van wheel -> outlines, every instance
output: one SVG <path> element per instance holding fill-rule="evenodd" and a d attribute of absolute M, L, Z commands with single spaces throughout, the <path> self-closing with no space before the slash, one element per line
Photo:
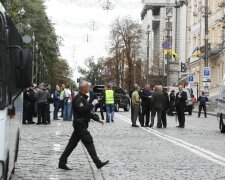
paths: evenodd
<path fill-rule="evenodd" d="M 115 106 L 115 112 L 119 112 L 119 103 L 116 103 Z"/>
<path fill-rule="evenodd" d="M 221 113 L 220 120 L 220 129 L 221 133 L 225 133 L 225 126 L 223 122 L 223 118 Z"/>
<path fill-rule="evenodd" d="M 128 102 L 126 106 L 124 109 L 125 112 L 128 112 L 130 109 L 130 104 Z"/>
<path fill-rule="evenodd" d="M 189 110 L 189 115 L 192 115 L 192 110 Z"/>
<path fill-rule="evenodd" d="M 20 134 L 18 130 L 16 145 L 16 148 L 14 162 L 14 166 L 12 172 L 13 173 L 15 173 L 15 164 L 17 161 L 19 149 L 19 148 Z"/>
<path fill-rule="evenodd" d="M 8 152 L 5 166 L 3 179 L 6 180 L 8 179 L 9 163 L 9 152 Z"/>

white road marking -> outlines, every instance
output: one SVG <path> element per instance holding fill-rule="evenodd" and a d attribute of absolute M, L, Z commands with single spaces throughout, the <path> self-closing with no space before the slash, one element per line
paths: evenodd
<path fill-rule="evenodd" d="M 168 135 L 163 134 L 156 130 L 144 128 L 142 126 L 141 128 L 149 133 L 150 133 L 158 137 L 174 144 L 178 146 L 182 147 L 191 152 L 201 157 L 213 162 L 222 166 L 225 167 L 225 158 L 214 153 L 205 149 L 187 142 Z M 127 123 L 131 124 L 131 120 L 121 115 L 117 114 L 116 115 L 117 117 Z"/>
<path fill-rule="evenodd" d="M 59 144 L 54 144 L 54 148 L 53 146 L 54 151 L 59 151 L 61 149 L 61 145 Z"/>
<path fill-rule="evenodd" d="M 58 136 L 62 133 L 60 131 L 56 131 L 56 135 Z"/>

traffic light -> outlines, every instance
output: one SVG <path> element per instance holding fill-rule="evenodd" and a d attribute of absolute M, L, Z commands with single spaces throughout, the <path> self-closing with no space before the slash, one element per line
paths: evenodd
<path fill-rule="evenodd" d="M 80 83 L 80 78 L 77 78 L 77 83 Z"/>
<path fill-rule="evenodd" d="M 185 63 L 181 63 L 181 72 L 186 72 L 186 64 Z"/>

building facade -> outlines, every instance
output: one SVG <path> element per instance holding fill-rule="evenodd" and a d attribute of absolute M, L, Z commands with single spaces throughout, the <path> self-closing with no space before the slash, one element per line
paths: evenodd
<path fill-rule="evenodd" d="M 189 58 L 189 73 L 194 75 L 194 81 L 199 84 L 199 91 L 204 90 L 206 85 L 203 81 L 203 73 L 205 65 L 204 61 L 205 57 L 204 53 L 205 51 L 205 0 L 190 0 L 188 5 L 188 9 L 187 18 L 188 16 L 187 25 L 188 34 L 187 43 L 187 54 Z M 225 39 L 224 34 L 223 23 L 223 18 L 225 14 L 225 9 L 223 3 L 224 0 L 209 0 L 209 16 L 208 20 L 209 28 L 209 66 L 211 69 L 211 82 L 209 86 L 209 96 L 215 96 L 219 94 L 220 85 L 223 79 L 223 76 L 225 72 L 224 67 L 225 69 L 224 60 L 224 41 Z M 199 56 L 192 56 L 193 50 L 197 47 L 200 49 L 201 53 Z"/>
<path fill-rule="evenodd" d="M 162 75 L 167 77 L 167 84 L 170 85 L 177 84 L 181 75 L 180 70 L 180 63 L 185 61 L 187 56 L 186 45 L 186 37 L 187 31 L 186 27 L 187 19 L 187 8 L 182 1 L 168 0 L 142 0 L 143 8 L 141 13 L 142 23 L 143 38 L 142 45 L 142 51 L 145 67 L 144 74 L 154 75 L 152 76 Z M 172 56 L 169 57 L 165 56 L 163 45 L 164 41 L 168 41 L 170 45 L 170 55 L 172 51 L 177 55 L 176 59 Z"/>

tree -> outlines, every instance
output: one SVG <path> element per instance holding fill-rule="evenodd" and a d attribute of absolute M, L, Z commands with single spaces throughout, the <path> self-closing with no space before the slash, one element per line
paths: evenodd
<path fill-rule="evenodd" d="M 70 77 L 72 76 L 72 72 L 73 72 L 69 66 L 69 65 L 65 59 L 58 59 L 60 60 L 56 61 L 52 69 L 51 70 L 50 74 L 52 74 L 54 78 L 52 79 L 55 80 L 51 82 L 52 85 L 61 84 L 65 84 L 73 86 L 77 85 L 76 84 Z"/>
<path fill-rule="evenodd" d="M 31 36 L 35 35 L 35 46 L 38 45 L 38 52 L 35 53 L 39 55 L 41 51 L 45 63 L 47 68 L 50 72 L 52 72 L 51 68 L 52 69 L 55 63 L 58 59 L 59 53 L 59 46 L 61 43 L 58 37 L 55 32 L 53 25 L 48 17 L 45 12 L 46 8 L 44 4 L 44 0 L 14 0 L 12 1 L 8 0 L 8 8 L 6 9 L 10 10 L 9 14 L 10 14 L 15 24 L 17 25 L 20 23 L 24 24 L 23 25 L 23 31 L 21 35 L 27 34 Z M 23 7 L 26 12 L 24 16 L 21 18 L 18 13 L 22 7 Z M 53 75 L 49 73 L 46 77 L 48 81 L 53 81 L 54 77 Z M 27 22 L 31 25 L 31 29 L 26 29 Z M 32 43 L 28 45 L 25 46 L 32 49 Z M 1 0 L 5 5 L 6 1 L 5 0 Z"/>
<path fill-rule="evenodd" d="M 78 72 L 83 76 L 80 78 L 88 81 L 93 85 L 102 84 L 106 83 L 105 82 L 105 73 L 104 68 L 105 64 L 104 58 L 101 57 L 97 59 L 97 62 L 94 61 L 94 57 L 90 57 L 85 60 L 85 67 L 80 67 L 78 68 Z"/>
<path fill-rule="evenodd" d="M 126 17 L 122 19 L 118 18 L 115 20 L 111 26 L 111 28 L 112 26 L 110 40 L 111 38 L 111 45 L 110 54 L 113 55 L 114 60 L 113 62 L 116 73 L 115 79 L 117 83 L 119 79 L 119 75 L 124 75 L 125 73 L 126 77 L 122 80 L 124 81 L 126 78 L 126 85 L 129 91 L 133 88 L 134 82 L 134 65 L 137 60 L 139 57 L 140 53 L 141 31 L 140 24 L 134 21 L 129 17 Z M 126 72 L 124 72 L 125 64 L 127 67 Z"/>

